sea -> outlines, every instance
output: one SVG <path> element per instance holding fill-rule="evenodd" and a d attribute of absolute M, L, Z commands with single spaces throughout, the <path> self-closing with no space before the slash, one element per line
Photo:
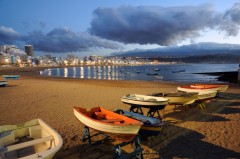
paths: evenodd
<path fill-rule="evenodd" d="M 237 71 L 240 65 L 236 64 L 160 64 L 158 65 L 146 65 L 128 66 L 130 65 L 124 66 L 117 65 L 111 66 L 86 66 L 76 67 L 54 68 L 46 69 L 40 72 L 40 75 L 45 76 L 63 77 L 68 78 L 90 79 L 113 80 L 124 80 L 145 81 L 164 81 L 189 83 L 192 82 L 205 83 L 203 82 L 216 83 L 220 83 L 222 82 L 217 80 L 218 76 L 209 75 L 200 73 L 223 72 L 228 72 Z"/>

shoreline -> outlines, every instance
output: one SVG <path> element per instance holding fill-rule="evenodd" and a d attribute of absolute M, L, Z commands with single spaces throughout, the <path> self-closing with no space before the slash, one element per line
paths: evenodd
<path fill-rule="evenodd" d="M 113 158 L 114 146 L 119 142 L 110 140 L 101 142 L 102 136 L 97 136 L 93 138 L 93 145 L 80 141 L 83 131 L 83 125 L 76 118 L 73 113 L 73 106 L 81 106 L 87 108 L 101 106 L 111 110 L 121 109 L 128 110 L 129 106 L 122 103 L 120 97 L 129 93 L 148 94 L 156 92 L 173 92 L 182 83 L 170 82 L 126 81 L 104 80 L 75 79 L 54 77 L 44 77 L 38 74 L 38 71 L 45 68 L 28 69 L 24 69 L 0 70 L 0 75 L 7 73 L 18 74 L 22 76 L 17 80 L 9 80 L 7 87 L 0 87 L 0 96 L 1 106 L 0 125 L 22 123 L 31 119 L 40 118 L 52 127 L 62 136 L 64 144 L 60 151 L 55 156 L 56 159 L 73 158 L 100 159 Z M 161 158 L 187 158 L 191 159 L 193 155 L 197 158 L 236 158 L 240 158 L 239 132 L 240 130 L 239 124 L 240 120 L 240 86 L 235 84 L 229 84 L 229 89 L 217 98 L 206 104 L 206 109 L 202 110 L 196 108 L 180 107 L 174 111 L 172 106 L 168 104 L 161 114 L 166 125 L 158 136 L 149 137 L 147 141 L 141 139 L 141 145 L 143 149 L 143 154 L 145 159 Z M 126 154 L 132 151 L 132 146 L 127 146 L 122 149 Z"/>
<path fill-rule="evenodd" d="M 106 85 L 113 84 L 113 86 L 116 82 L 116 85 L 124 85 L 129 86 L 129 84 L 134 85 L 135 85 L 134 83 L 138 82 L 147 84 L 151 85 L 153 83 L 158 84 L 156 83 L 165 84 L 170 84 L 168 85 L 179 83 L 181 82 L 162 81 L 153 81 L 135 80 L 115 80 L 97 79 L 75 78 L 65 77 L 43 76 L 39 74 L 40 71 L 51 68 L 55 68 L 53 67 L 25 67 L 21 68 L 15 67 L 13 68 L 8 68 L 0 69 L 0 76 L 6 74 L 17 74 L 23 77 L 24 78 L 28 77 L 32 78 L 41 79 L 49 79 L 58 81 L 59 80 L 68 80 L 74 82 L 80 81 L 84 81 L 85 83 L 94 84 L 98 84 L 98 82 L 101 86 L 101 83 Z M 56 68 L 58 68 L 57 66 Z M 0 78 L 1 80 L 1 76 Z M 141 85 L 140 86 L 141 88 Z"/>
<path fill-rule="evenodd" d="M 12 67 L 0 68 L 0 75 L 9 74 L 19 74 L 19 75 L 35 77 L 40 78 L 51 78 L 73 79 L 81 80 L 96 81 L 94 80 L 101 81 L 136 81 L 147 82 L 174 83 L 187 83 L 185 82 L 165 81 L 161 80 L 153 81 L 135 80 L 115 80 L 97 79 L 76 78 L 64 77 L 58 77 L 50 76 L 52 77 L 40 75 L 39 72 L 44 70 L 47 69 L 56 68 L 81 67 L 79 66 L 60 66 L 58 67 Z M 228 83 L 239 84 L 238 77 L 238 72 L 236 71 L 227 71 L 225 72 L 211 72 L 193 73 L 196 74 L 202 74 L 214 76 L 218 76 L 217 79 L 218 82 L 223 82 Z M 84 66 L 82 67 L 87 67 L 88 65 Z M 1 76 L 0 78 L 1 80 Z"/>
<path fill-rule="evenodd" d="M 228 72 L 217 72 L 201 73 L 197 73 L 200 74 L 204 74 L 208 75 L 219 76 L 218 79 L 220 81 L 225 82 L 234 83 L 236 84 L 240 82 L 239 80 L 238 82 L 238 71 L 230 71 Z"/>

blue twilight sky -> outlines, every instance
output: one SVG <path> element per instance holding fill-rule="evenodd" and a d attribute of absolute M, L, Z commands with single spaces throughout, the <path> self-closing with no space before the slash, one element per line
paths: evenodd
<path fill-rule="evenodd" d="M 240 44 L 240 0 L 168 0 L 170 1 L 162 0 L 0 0 L 0 45 L 7 44 L 14 44 L 21 48 L 26 44 L 32 44 L 37 54 L 54 53 L 58 55 L 65 55 L 72 52 L 78 56 L 82 56 L 94 54 L 101 55 L 108 55 L 111 53 L 136 49 L 149 49 L 168 46 L 181 45 L 200 42 L 214 42 L 223 43 Z"/>

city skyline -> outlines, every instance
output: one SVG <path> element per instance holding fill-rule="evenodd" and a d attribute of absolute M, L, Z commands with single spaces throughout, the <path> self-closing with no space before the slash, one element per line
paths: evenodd
<path fill-rule="evenodd" d="M 239 32 L 240 20 L 240 1 L 236 0 L 224 1 L 225 0 L 194 1 L 190 0 L 184 1 L 169 1 L 171 2 L 153 0 L 147 1 L 112 1 L 108 0 L 98 1 L 78 1 L 74 0 L 70 1 L 62 0 L 57 1 L 35 0 L 36 1 L 26 0 L 21 1 L 13 0 L 1 0 L 0 4 L 2 6 L 0 17 L 0 44 L 13 44 L 23 49 L 25 45 L 33 45 L 34 51 L 38 53 L 56 53 L 63 55 L 71 52 L 80 56 L 84 56 L 92 54 L 103 55 L 109 55 L 110 53 L 140 49 L 151 49 L 168 46 L 185 45 L 201 42 L 215 42 L 222 43 L 239 44 L 240 38 Z"/>

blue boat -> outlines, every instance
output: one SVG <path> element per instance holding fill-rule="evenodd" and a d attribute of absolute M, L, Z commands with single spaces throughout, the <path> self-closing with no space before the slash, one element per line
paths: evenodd
<path fill-rule="evenodd" d="M 3 78 L 7 80 L 8 79 L 19 79 L 20 77 L 20 75 L 2 75 Z"/>
<path fill-rule="evenodd" d="M 143 123 L 142 127 L 140 129 L 139 134 L 142 136 L 155 136 L 159 134 L 164 124 L 161 120 L 162 119 L 147 116 L 140 114 L 127 111 L 118 109 L 118 110 L 114 111 L 117 113 L 125 116 L 128 117 L 132 118 L 139 121 Z"/>

